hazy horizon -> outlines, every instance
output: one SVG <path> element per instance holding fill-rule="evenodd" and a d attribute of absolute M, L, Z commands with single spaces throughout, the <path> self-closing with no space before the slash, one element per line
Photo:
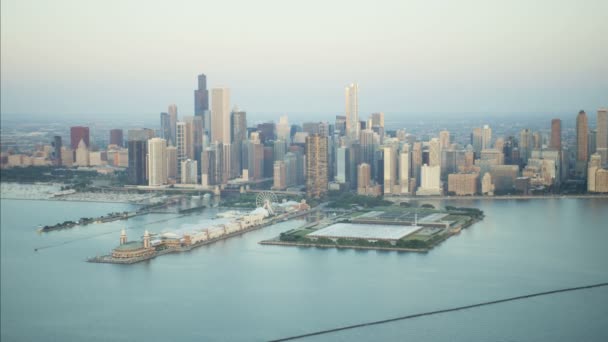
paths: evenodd
<path fill-rule="evenodd" d="M 199 72 L 207 75 L 209 88 L 222 85 L 232 89 L 231 103 L 251 113 L 290 114 L 297 120 L 297 113 L 325 113 L 342 114 L 344 110 L 344 86 L 352 82 L 359 82 L 360 115 L 378 111 L 390 113 L 485 113 L 490 116 L 502 113 L 573 113 L 583 108 L 591 114 L 608 103 L 608 29 L 605 21 L 608 5 L 607 1 L 512 1 L 507 3 L 494 1 L 441 2 L 415 1 L 386 1 L 367 3 L 315 1 L 299 4 L 276 1 L 197 2 L 187 1 L 159 3 L 111 1 L 95 2 L 8 0 L 1 3 L 1 113 L 10 117 L 42 116 L 57 112 L 67 117 L 131 114 L 135 116 L 156 115 L 173 102 L 178 105 L 180 115 L 193 115 L 193 92 Z"/>

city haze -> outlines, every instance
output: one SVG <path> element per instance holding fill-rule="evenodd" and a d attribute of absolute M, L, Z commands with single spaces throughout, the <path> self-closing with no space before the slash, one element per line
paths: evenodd
<path fill-rule="evenodd" d="M 116 116 L 124 114 L 155 117 L 171 103 L 177 104 L 181 115 L 193 115 L 194 108 L 192 92 L 196 85 L 196 75 L 203 72 L 208 76 L 209 87 L 226 86 L 232 89 L 232 103 L 265 119 L 265 113 L 288 113 L 293 120 L 304 120 L 307 113 L 343 114 L 344 110 L 344 86 L 352 82 L 360 83 L 360 114 L 378 111 L 401 113 L 476 113 L 490 116 L 512 113 L 574 113 L 582 108 L 593 111 L 605 104 L 608 92 L 608 28 L 605 24 L 606 1 L 512 1 L 507 3 L 492 1 L 443 2 L 439 1 L 325 2 L 244 1 L 214 2 L 185 1 L 157 3 L 140 1 L 56 2 L 26 1 L 2 1 L 1 27 L 2 115 L 12 117 L 42 116 L 52 113 L 68 118 L 99 115 Z"/>

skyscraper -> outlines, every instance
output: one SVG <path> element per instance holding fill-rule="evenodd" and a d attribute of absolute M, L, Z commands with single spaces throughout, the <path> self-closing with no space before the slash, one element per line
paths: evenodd
<path fill-rule="evenodd" d="M 405 194 L 409 192 L 410 169 L 411 165 L 411 155 L 409 149 L 409 145 L 405 144 L 402 148 L 399 157 L 399 177 L 400 193 Z"/>
<path fill-rule="evenodd" d="M 561 120 L 557 118 L 551 120 L 551 133 L 550 146 L 548 146 L 552 149 L 561 150 Z"/>
<path fill-rule="evenodd" d="M 209 96 L 207 88 L 207 82 L 205 73 L 198 75 L 198 88 L 194 92 L 195 112 L 194 110 L 195 116 L 199 116 L 203 117 L 209 109 Z"/>
<path fill-rule="evenodd" d="M 474 127 L 471 137 L 471 144 L 473 148 L 473 150 L 476 156 L 479 156 L 481 151 L 483 148 L 483 133 L 482 128 L 480 128 L 476 127 L 475 129 Z"/>
<path fill-rule="evenodd" d="M 491 147 L 492 135 L 492 131 L 489 125 L 484 125 L 482 131 L 482 150 L 485 149 L 490 149 Z"/>
<path fill-rule="evenodd" d="M 450 135 L 449 131 L 445 130 L 439 132 L 439 138 L 440 148 L 441 150 L 445 150 L 449 148 L 450 146 Z"/>
<path fill-rule="evenodd" d="M 306 181 L 307 197 L 319 198 L 327 192 L 328 186 L 328 144 L 327 137 L 323 137 L 317 134 L 306 136 L 306 162 L 307 166 Z"/>
<path fill-rule="evenodd" d="M 386 146 L 383 148 L 384 164 L 384 181 L 383 188 L 384 194 L 392 194 L 396 184 L 397 172 L 397 154 L 394 146 Z"/>
<path fill-rule="evenodd" d="M 577 114 L 576 125 L 577 153 L 576 156 L 576 174 L 580 177 L 585 178 L 587 172 L 588 148 L 588 121 L 586 113 L 582 110 Z"/>
<path fill-rule="evenodd" d="M 527 128 L 520 130 L 519 151 L 520 165 L 525 165 L 530 157 L 532 152 L 533 146 L 533 138 L 531 130 Z"/>
<path fill-rule="evenodd" d="M 441 164 L 441 159 L 440 144 L 438 139 L 433 137 L 429 143 L 429 166 L 440 166 Z"/>
<path fill-rule="evenodd" d="M 337 149 L 336 157 L 337 171 L 335 181 L 341 184 L 345 184 L 349 179 L 348 174 L 349 176 L 349 152 L 347 147 L 343 146 Z"/>
<path fill-rule="evenodd" d="M 601 157 L 601 165 L 605 165 L 608 161 L 608 109 L 604 108 L 600 108 L 597 112 L 597 123 L 596 146 L 596 151 Z"/>
<path fill-rule="evenodd" d="M 123 134 L 123 130 L 121 129 L 111 129 L 110 132 L 110 137 L 109 144 L 112 145 L 116 145 L 120 147 L 124 147 Z"/>
<path fill-rule="evenodd" d="M 54 136 L 52 143 L 51 141 L 52 150 L 51 155 L 51 159 L 53 163 L 53 165 L 57 166 L 61 166 L 62 164 L 62 140 L 61 136 Z"/>
<path fill-rule="evenodd" d="M 134 185 L 143 185 L 147 184 L 147 165 L 146 161 L 147 153 L 147 141 L 154 136 L 154 132 L 152 129 L 133 129 L 128 131 L 128 139 L 127 143 L 128 149 L 128 164 L 127 175 L 129 184 Z"/>
<path fill-rule="evenodd" d="M 358 84 L 354 83 L 345 88 L 345 105 L 346 127 L 346 136 L 353 142 L 358 140 L 359 136 L 360 126 L 358 112 Z"/>
<path fill-rule="evenodd" d="M 284 141 L 290 142 L 290 126 L 288 121 L 288 117 L 287 115 L 283 115 L 279 118 L 279 121 L 276 127 L 277 134 L 277 138 Z"/>
<path fill-rule="evenodd" d="M 171 135 L 173 139 L 172 142 L 175 146 L 176 142 L 176 128 L 178 117 L 177 107 L 174 103 L 168 106 L 168 109 L 169 121 L 170 125 Z"/>
<path fill-rule="evenodd" d="M 176 131 L 177 163 L 178 169 L 177 173 L 181 178 L 181 171 L 182 161 L 183 161 L 189 158 L 188 150 L 190 150 L 189 146 L 190 140 L 190 131 L 186 122 L 178 122 L 176 127 L 177 127 Z"/>
<path fill-rule="evenodd" d="M 72 150 L 76 150 L 81 140 L 83 140 L 87 148 L 91 147 L 90 146 L 89 135 L 89 127 L 79 126 L 75 126 L 70 128 L 70 138 L 71 145 L 70 145 Z"/>
<path fill-rule="evenodd" d="M 196 160 L 186 159 L 181 162 L 181 184 L 197 184 L 197 169 L 198 169 Z"/>
<path fill-rule="evenodd" d="M 358 191 L 359 194 L 363 194 L 366 193 L 366 189 L 371 185 L 371 169 L 369 164 L 365 163 L 361 163 L 358 167 L 357 187 Z"/>
<path fill-rule="evenodd" d="M 230 144 L 231 137 L 230 128 L 230 88 L 213 88 L 211 92 L 212 96 L 211 123 L 211 142 L 218 142 L 226 144 Z"/>
<path fill-rule="evenodd" d="M 168 168 L 167 149 L 166 140 L 161 138 L 153 138 L 148 141 L 148 186 L 159 186 L 167 184 L 168 172 Z"/>
<path fill-rule="evenodd" d="M 177 148 L 174 146 L 169 146 L 166 148 L 167 160 L 167 177 L 170 179 L 176 180 L 178 175 L 177 172 L 178 167 L 177 164 Z"/>
<path fill-rule="evenodd" d="M 378 113 L 372 113 L 370 116 L 369 123 L 369 127 L 366 128 L 380 127 L 384 128 L 384 113 L 380 112 L 376 112 Z"/>
<path fill-rule="evenodd" d="M 243 159 L 243 142 L 247 140 L 247 127 L 246 112 L 242 110 L 235 106 L 232 111 L 231 116 L 231 138 L 233 149 L 233 158 L 234 162 L 233 168 L 237 174 L 240 174 L 243 168 L 247 169 L 247 165 L 243 165 L 242 161 Z"/>
<path fill-rule="evenodd" d="M 202 185 L 205 186 L 216 185 L 217 183 L 215 178 L 216 172 L 215 170 L 216 166 L 216 152 L 215 145 L 210 146 L 212 147 L 207 147 L 203 152 L 201 171 L 201 175 Z"/>
<path fill-rule="evenodd" d="M 274 162 L 273 173 L 273 188 L 277 190 L 284 190 L 286 187 L 286 168 L 285 164 L 283 160 L 278 160 Z"/>
<path fill-rule="evenodd" d="M 160 137 L 166 141 L 169 145 L 173 145 L 175 144 L 172 131 L 171 122 L 169 114 L 165 112 L 161 112 L 160 115 Z"/>
<path fill-rule="evenodd" d="M 247 140 L 247 125 L 246 112 L 235 106 L 231 113 L 231 143 L 240 143 L 243 141 Z M 289 132 L 286 133 L 289 135 Z"/>

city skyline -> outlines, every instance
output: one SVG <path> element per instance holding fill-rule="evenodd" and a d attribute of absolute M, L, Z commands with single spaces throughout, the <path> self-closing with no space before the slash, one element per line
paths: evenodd
<path fill-rule="evenodd" d="M 512 2 L 498 6 L 489 2 L 472 2 L 460 5 L 433 6 L 417 1 L 405 3 L 388 1 L 382 6 L 355 4 L 349 7 L 352 17 L 360 20 L 361 24 L 342 25 L 339 6 L 333 4 L 319 12 L 320 4 L 313 3 L 296 14 L 280 3 L 264 2 L 257 9 L 244 2 L 229 7 L 234 20 L 229 30 L 223 30 L 213 15 L 207 20 L 183 20 L 158 27 L 166 11 L 177 12 L 187 19 L 200 12 L 201 3 L 186 3 L 181 6 L 149 3 L 146 16 L 131 17 L 115 5 L 97 4 L 82 5 L 70 2 L 2 1 L 2 114 L 17 116 L 56 113 L 69 117 L 94 114 L 107 115 L 156 113 L 170 102 L 185 110 L 182 115 L 194 115 L 192 94 L 198 82 L 196 76 L 202 69 L 209 76 L 208 89 L 224 84 L 232 85 L 232 101 L 250 112 L 297 113 L 343 113 L 342 93 L 336 85 L 361 83 L 360 113 L 375 112 L 470 112 L 487 114 L 517 112 L 569 112 L 583 108 L 599 108 L 608 92 L 608 66 L 607 29 L 601 16 L 608 11 L 608 4 L 602 1 L 589 1 L 583 6 L 574 2 Z M 249 13 L 271 8 L 272 20 L 251 20 Z M 208 10 L 227 11 L 226 4 L 214 4 Z M 307 14 L 318 17 L 314 27 L 308 25 Z M 51 8 L 55 16 L 42 15 Z M 335 43 L 339 48 L 325 53 Z M 283 30 L 273 30 L 279 24 Z"/>

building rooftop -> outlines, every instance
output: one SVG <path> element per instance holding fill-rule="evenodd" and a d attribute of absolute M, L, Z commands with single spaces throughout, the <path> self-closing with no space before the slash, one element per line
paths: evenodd
<path fill-rule="evenodd" d="M 338 223 L 316 231 L 307 235 L 309 237 L 340 238 L 366 239 L 377 240 L 398 240 L 416 232 L 423 227 L 417 226 L 384 225 L 360 224 Z"/>

